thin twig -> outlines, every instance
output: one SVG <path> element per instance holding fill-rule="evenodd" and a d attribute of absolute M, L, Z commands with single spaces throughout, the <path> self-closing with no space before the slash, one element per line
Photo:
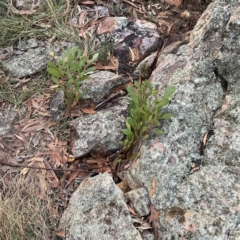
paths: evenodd
<path fill-rule="evenodd" d="M 98 104 L 94 109 L 95 110 L 99 109 L 101 106 L 107 102 L 111 101 L 112 100 L 121 96 L 127 95 L 122 91 L 121 91 L 119 92 L 118 92 L 112 96 Z"/>
<path fill-rule="evenodd" d="M 11 163 L 1 160 L 0 161 L 1 164 L 13 167 L 29 168 L 33 169 L 46 170 L 62 171 L 80 172 L 85 172 L 92 173 L 87 170 L 83 170 L 79 169 L 75 170 L 67 169 L 49 168 L 40 167 L 32 166 L 25 165 L 21 164 L 17 164 Z"/>

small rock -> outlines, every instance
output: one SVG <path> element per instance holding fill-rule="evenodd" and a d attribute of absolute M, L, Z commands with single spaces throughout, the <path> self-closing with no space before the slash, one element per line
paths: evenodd
<path fill-rule="evenodd" d="M 87 240 L 85 239 L 92 240 L 100 239 L 109 240 L 142 240 L 140 234 L 132 224 L 132 220 L 126 204 L 124 200 L 124 196 L 120 189 L 116 186 L 111 177 L 108 173 L 104 173 L 92 178 L 84 179 L 78 189 L 73 194 L 70 200 L 69 205 L 62 217 L 61 224 L 62 229 L 66 229 L 66 240 Z"/>
<path fill-rule="evenodd" d="M 32 39 L 28 39 L 28 40 L 20 42 L 14 49 L 10 55 L 9 53 L 5 60 L 3 60 L 1 64 L 6 71 L 10 73 L 13 77 L 20 78 L 26 77 L 30 75 L 34 74 L 46 68 L 47 67 L 47 63 L 50 59 L 49 56 L 49 52 L 53 50 L 56 55 L 61 55 L 62 51 L 62 48 L 69 47 L 73 47 L 74 45 L 72 43 L 62 42 L 58 44 L 58 47 L 51 46 L 49 43 Z"/>
<path fill-rule="evenodd" d="M 157 52 L 152 53 L 150 56 L 149 56 L 145 58 L 145 59 L 141 61 L 134 71 L 134 74 L 138 76 L 141 76 L 142 78 L 143 79 L 148 78 L 151 72 L 151 66 L 153 63 L 157 55 Z"/>
<path fill-rule="evenodd" d="M 145 188 L 139 188 L 135 190 L 133 190 L 125 194 L 125 196 L 130 202 L 135 211 L 138 215 L 139 216 L 145 216 L 149 214 L 150 212 L 150 202 L 148 196 L 148 194 Z"/>
<path fill-rule="evenodd" d="M 9 133 L 10 132 L 12 128 L 12 124 L 14 120 L 17 115 L 17 111 L 16 111 L 12 109 L 13 110 L 3 110 L 5 111 L 1 112 L 0 117 L 0 136 L 2 136 Z"/>
<path fill-rule="evenodd" d="M 65 104 L 64 103 L 64 92 L 62 91 L 58 91 L 51 97 L 49 105 L 50 111 L 51 114 L 53 115 L 55 119 L 57 119 L 62 116 L 64 115 Z"/>
<path fill-rule="evenodd" d="M 16 55 L 13 57 L 2 63 L 4 68 L 11 73 L 12 76 L 15 77 L 20 78 L 28 76 L 37 72 L 45 68 L 48 60 L 48 55 L 46 49 L 47 48 L 41 47 L 38 48 L 30 49 L 26 52 L 21 55 Z"/>
<path fill-rule="evenodd" d="M 138 27 L 142 28 L 146 28 L 154 30 L 157 30 L 157 25 L 155 23 L 146 21 L 147 20 L 142 20 L 136 19 L 135 23 Z"/>
<path fill-rule="evenodd" d="M 30 10 L 30 11 L 37 8 L 41 7 L 45 4 L 44 1 L 40 0 L 32 1 L 34 0 L 25 1 L 21 0 L 17 0 L 13 2 L 13 7 L 14 7 L 18 10 Z"/>
<path fill-rule="evenodd" d="M 105 97 L 110 94 L 111 90 L 121 85 L 125 84 L 129 81 L 128 79 L 124 79 L 122 76 L 114 74 L 114 73 L 106 71 L 101 71 L 90 75 L 83 83 L 81 87 L 81 88 L 83 92 L 83 99 L 91 99 L 95 104 L 100 103 L 103 99 Z"/>
<path fill-rule="evenodd" d="M 71 126 L 75 129 L 78 135 L 78 139 L 74 139 L 74 143 L 73 152 L 75 157 L 79 157 L 83 156 L 91 151 L 96 152 L 107 153 L 118 150 L 123 146 L 118 143 L 122 140 L 123 136 L 122 130 L 125 126 L 126 117 L 128 113 L 128 106 L 127 99 L 123 99 L 119 105 L 113 106 L 103 110 L 99 111 L 94 114 L 82 117 L 71 122 Z"/>

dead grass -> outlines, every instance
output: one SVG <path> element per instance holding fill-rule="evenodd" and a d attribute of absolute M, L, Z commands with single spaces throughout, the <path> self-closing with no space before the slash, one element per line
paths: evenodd
<path fill-rule="evenodd" d="M 0 105 L 2 101 L 6 101 L 14 105 L 14 107 L 19 108 L 24 101 L 35 94 L 40 94 L 46 90 L 49 86 L 51 82 L 46 78 L 46 74 L 45 71 L 42 71 L 29 78 L 22 79 L 12 78 L 6 74 L 2 73 L 2 75 L 0 81 Z"/>
<path fill-rule="evenodd" d="M 42 200 L 35 196 L 38 188 L 38 184 L 35 180 L 30 178 L 24 179 L 23 177 L 17 176 L 18 177 L 13 177 L 8 180 L 2 179 L 0 183 L 2 189 L 0 197 L 0 240 L 23 240 L 30 239 L 43 240 L 52 239 L 54 230 L 56 227 L 58 220 L 57 216 L 52 212 L 58 212 L 53 207 L 53 202 L 50 197 L 45 194 L 41 194 L 41 198 L 43 198 L 46 200 Z"/>
<path fill-rule="evenodd" d="M 75 43 L 82 49 L 84 49 L 84 53 L 90 56 L 97 52 L 99 53 L 99 60 L 102 60 L 105 64 L 108 55 L 112 50 L 112 44 L 106 39 L 97 40 L 94 36 L 93 30 L 84 30 L 85 34 L 84 39 L 79 36 L 79 28 L 70 24 L 73 13 L 77 11 L 76 3 L 70 2 L 69 7 L 67 4 L 68 1 L 64 0 L 56 1 L 58 0 L 43 0 L 43 4 L 33 14 L 27 15 L 23 14 L 23 15 L 11 12 L 11 6 L 8 0 L 0 0 L 0 15 L 1 19 L 0 30 L 1 33 L 0 38 L 0 47 L 14 46 L 20 41 L 32 38 L 45 41 L 65 41 Z"/>
<path fill-rule="evenodd" d="M 82 44 L 77 32 L 76 29 L 68 24 L 70 15 L 66 10 L 68 9 L 66 1 L 62 0 L 58 1 L 50 0 L 45 0 L 43 5 L 37 9 L 35 13 L 28 15 L 22 15 L 13 13 L 9 11 L 10 7 L 7 0 L 0 0 L 0 13 L 1 19 L 0 30 L 1 34 L 0 41 L 0 47 L 9 46 L 10 44 L 14 44 L 21 40 L 31 38 L 35 38 L 41 40 L 55 39 L 59 40 L 63 40 L 77 43 Z M 67 13 L 64 15 L 63 13 Z"/>
<path fill-rule="evenodd" d="M 21 90 L 23 89 L 13 89 L 13 87 L 8 83 L 4 84 L 6 85 L 0 86 L 0 96 L 2 99 L 3 100 L 8 102 L 14 104 L 14 106 L 18 108 L 24 100 L 26 100 L 32 94 L 33 90 L 34 89 Z"/>

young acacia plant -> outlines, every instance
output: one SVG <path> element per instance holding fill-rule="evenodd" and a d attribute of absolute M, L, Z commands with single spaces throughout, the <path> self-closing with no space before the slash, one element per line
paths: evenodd
<path fill-rule="evenodd" d="M 92 66 L 93 62 L 97 60 L 98 56 L 98 53 L 94 54 L 90 60 L 87 56 L 83 56 L 83 51 L 74 46 L 73 48 L 69 48 L 63 52 L 62 57 L 58 58 L 56 62 L 48 62 L 48 67 L 47 71 L 52 75 L 51 78 L 54 83 L 58 85 L 57 90 L 65 92 L 64 93 L 66 112 L 65 112 L 67 116 L 70 116 L 72 107 L 75 106 L 82 95 L 82 91 L 80 89 L 83 80 L 87 79 L 88 77 L 87 73 L 95 70 L 95 67 Z"/>
<path fill-rule="evenodd" d="M 130 114 L 126 121 L 126 126 L 127 128 L 122 130 L 122 131 L 126 137 L 122 143 L 124 147 L 124 151 L 128 151 L 128 157 L 132 160 L 138 156 L 140 148 L 142 144 L 143 139 L 147 138 L 150 131 L 152 131 L 158 134 L 163 134 L 162 130 L 158 129 L 161 120 L 170 118 L 173 115 L 169 113 L 162 113 L 161 110 L 164 107 L 169 103 L 171 95 L 175 92 L 175 87 L 171 86 L 166 89 L 164 94 L 162 98 L 159 98 L 157 92 L 149 81 L 146 80 L 140 85 L 136 80 L 134 84 L 135 88 L 128 86 L 127 89 L 129 95 L 131 99 L 129 100 Z"/>

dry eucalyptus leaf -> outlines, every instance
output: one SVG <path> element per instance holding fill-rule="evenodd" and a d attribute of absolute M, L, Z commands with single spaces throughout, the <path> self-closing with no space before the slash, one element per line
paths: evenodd
<path fill-rule="evenodd" d="M 165 0 L 165 2 L 166 2 L 177 7 L 178 7 L 182 4 L 182 0 Z"/>
<path fill-rule="evenodd" d="M 97 112 L 94 110 L 95 109 L 90 108 L 83 108 L 80 110 L 84 113 L 89 114 L 93 114 Z"/>
<path fill-rule="evenodd" d="M 149 198 L 151 199 L 155 191 L 156 187 L 156 181 L 153 177 L 152 182 L 152 186 L 149 192 Z"/>
<path fill-rule="evenodd" d="M 96 3 L 93 1 L 83 1 L 85 2 L 81 2 L 81 4 L 88 5 L 94 5 Z"/>
<path fill-rule="evenodd" d="M 149 219 L 149 223 L 152 223 L 154 221 L 158 221 L 158 219 L 160 215 L 160 211 L 157 211 L 152 204 L 150 207 L 151 211 Z"/>

